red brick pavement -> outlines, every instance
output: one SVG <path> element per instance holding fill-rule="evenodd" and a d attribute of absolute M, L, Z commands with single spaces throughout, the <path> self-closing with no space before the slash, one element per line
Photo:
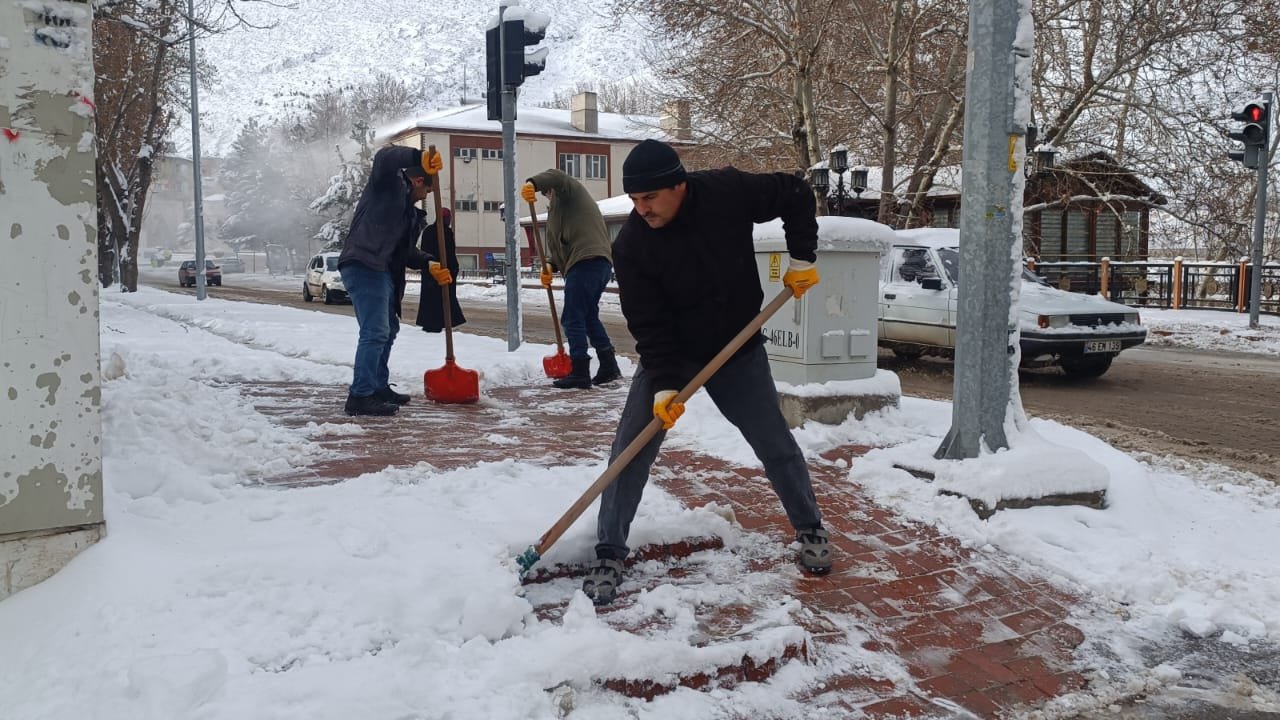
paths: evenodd
<path fill-rule="evenodd" d="M 810 652 L 823 653 L 823 645 L 848 642 L 843 628 L 852 617 L 871 638 L 863 649 L 896 655 L 910 672 L 915 687 L 899 687 L 889 680 L 852 671 L 829 678 L 805 699 L 834 717 L 904 717 L 937 714 L 931 698 L 943 698 L 983 717 L 1007 716 L 1084 685 L 1084 678 L 1072 668 L 1072 652 L 1084 639 L 1081 631 L 1067 622 L 1071 608 L 1081 602 L 1011 558 L 971 550 L 930 526 L 906 522 L 873 502 L 848 478 L 848 465 L 870 448 L 846 445 L 809 461 L 816 492 L 838 553 L 832 574 L 814 578 L 798 573 L 788 555 L 753 560 L 753 571 L 777 574 L 808 611 L 797 619 L 811 635 Z M 321 441 L 343 455 L 288 476 L 264 478 L 264 482 L 290 484 L 332 482 L 392 466 L 428 461 L 444 469 L 502 457 L 551 465 L 605 457 L 626 386 L 571 393 L 541 387 L 486 389 L 479 405 L 435 407 L 416 398 L 396 420 L 360 418 L 366 432 L 354 438 L 332 437 Z M 742 527 L 789 543 L 793 534 L 762 472 L 687 451 L 666 449 L 655 467 L 654 480 L 692 507 L 714 501 L 733 508 Z M 343 390 L 287 384 L 243 385 L 261 410 L 289 425 L 353 421 L 341 413 Z M 647 697 L 657 692 L 641 681 L 606 681 L 623 690 L 631 682 Z M 557 607 L 542 607 L 539 614 L 557 615 Z M 730 617 L 747 612 L 739 608 L 718 614 Z M 671 567 L 671 573 L 691 573 L 690 568 Z M 807 651 L 791 648 L 791 656 L 805 656 Z"/>

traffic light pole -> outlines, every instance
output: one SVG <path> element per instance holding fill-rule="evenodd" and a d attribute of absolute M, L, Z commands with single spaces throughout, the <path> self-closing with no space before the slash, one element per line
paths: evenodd
<path fill-rule="evenodd" d="M 1250 287 L 1250 328 L 1257 330 L 1260 325 L 1261 280 L 1263 272 L 1264 249 L 1263 242 L 1265 223 L 1269 157 L 1269 142 L 1264 141 L 1259 148 L 1257 168 L 1257 189 L 1255 201 L 1255 214 L 1253 232 L 1252 257 L 1252 271 Z M 1273 122 L 1271 118 L 1272 92 L 1264 92 L 1263 103 L 1266 110 L 1266 121 L 1268 125 Z M 1270 135 L 1269 129 L 1265 136 L 1269 141 Z"/>
<path fill-rule="evenodd" d="M 520 253 L 517 241 L 517 228 L 518 206 L 515 201 L 515 180 L 516 158 L 515 141 L 516 89 L 507 82 L 505 63 L 499 62 L 499 76 L 501 92 L 501 118 L 503 157 L 503 180 L 505 251 L 506 263 L 504 268 L 507 292 L 507 335 L 509 352 L 513 352 L 519 348 L 522 342 L 522 316 L 520 300 Z M 499 30 L 499 59 L 506 56 L 506 33 Z M 508 5 L 504 2 L 499 5 L 498 27 L 501 28 Z"/>

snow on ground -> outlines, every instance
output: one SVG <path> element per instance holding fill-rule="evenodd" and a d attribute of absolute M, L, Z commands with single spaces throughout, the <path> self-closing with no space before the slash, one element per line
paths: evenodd
<path fill-rule="evenodd" d="M 1224 311 L 1141 309 L 1141 319 L 1149 332 L 1147 342 L 1148 346 L 1181 348 L 1219 352 L 1252 353 L 1280 357 L 1280 318 L 1270 315 L 1261 315 L 1258 329 L 1249 329 L 1249 314 Z"/>
<path fill-rule="evenodd" d="M 425 463 L 376 472 L 333 486 L 274 490 L 252 481 L 318 457 L 316 438 L 326 433 L 359 434 L 357 423 L 288 429 L 270 422 L 231 381 L 291 381 L 328 385 L 348 383 L 357 327 L 347 315 L 192 297 L 146 288 L 135 294 L 103 293 L 102 348 L 107 536 L 50 580 L 0 602 L 0 695 L 5 720 L 176 718 L 540 718 L 557 716 L 554 686 L 577 689 L 575 718 L 804 717 L 788 695 L 819 680 L 832 659 L 790 666 L 768 683 L 709 693 L 681 690 L 647 704 L 591 688 L 592 675 L 643 675 L 655 661 L 678 667 L 709 667 L 717 658 L 691 648 L 677 622 L 669 635 L 645 639 L 611 629 L 580 596 L 560 622 L 540 621 L 520 593 L 512 559 L 602 471 L 601 463 L 547 468 L 503 460 L 445 472 Z M 1248 647 L 1280 635 L 1280 575 L 1270 554 L 1280 543 L 1280 492 L 1222 468 L 1206 471 L 1131 457 L 1082 432 L 1048 421 L 1031 422 L 1041 439 L 1082 453 L 1109 473 L 1109 508 L 1062 507 L 1002 512 L 983 523 L 959 499 L 941 497 L 893 464 L 931 455 L 950 424 L 950 404 L 905 397 L 900 407 L 836 426 L 809 423 L 795 433 L 809 454 L 850 442 L 881 447 L 853 463 L 849 476 L 906 516 L 936 524 L 976 547 L 999 547 L 1107 599 L 1118 611 L 1110 632 L 1117 656 L 1129 659 L 1125 638 L 1189 632 Z M 530 344 L 508 353 L 505 340 L 456 333 L 457 354 L 483 373 L 483 387 L 546 382 L 539 363 L 549 348 Z M 745 444 L 702 394 L 694 398 L 669 442 L 754 465 Z M 635 526 L 654 536 L 712 532 L 741 540 L 741 533 L 713 511 L 685 509 L 658 487 L 650 487 Z M 444 357 L 441 336 L 405 332 L 391 357 L 392 379 L 403 387 L 417 387 L 425 358 Z M 672 592 L 648 602 L 651 611 L 691 615 L 698 600 Z M 567 548 L 590 546 L 594 511 L 590 509 L 562 541 Z M 794 631 L 782 617 L 753 643 L 779 643 Z M 1033 459 L 1006 463 L 1006 472 L 1039 473 Z M 859 633 L 850 619 L 850 656 L 857 652 Z M 902 671 L 883 658 L 879 672 L 897 677 Z M 501 289 L 463 287 L 464 298 Z"/>

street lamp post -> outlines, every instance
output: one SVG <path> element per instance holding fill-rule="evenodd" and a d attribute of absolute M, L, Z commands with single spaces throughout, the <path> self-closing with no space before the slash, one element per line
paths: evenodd
<path fill-rule="evenodd" d="M 822 214 L 828 214 L 830 210 L 829 191 L 830 186 L 829 171 L 824 162 L 819 162 L 810 169 L 810 183 L 822 200 L 821 206 Z"/>
<path fill-rule="evenodd" d="M 848 169 L 848 150 L 842 143 L 833 148 L 830 154 L 830 169 L 836 173 L 837 214 L 843 216 L 845 212 L 845 202 L 846 192 L 844 174 Z"/>

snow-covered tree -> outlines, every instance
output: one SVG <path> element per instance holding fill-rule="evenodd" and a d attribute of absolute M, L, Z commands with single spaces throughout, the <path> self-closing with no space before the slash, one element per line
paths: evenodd
<path fill-rule="evenodd" d="M 322 251 L 339 250 L 347 234 L 355 207 L 366 183 L 371 165 L 372 152 L 370 144 L 374 133 L 362 124 L 358 124 L 352 129 L 351 138 L 358 143 L 359 149 L 355 157 L 349 160 L 344 157 L 340 146 L 336 146 L 335 150 L 340 162 L 338 173 L 331 177 L 328 188 L 310 204 L 309 210 L 328 218 L 315 237 L 322 242 Z"/>
<path fill-rule="evenodd" d="M 285 169 L 285 158 L 271 138 L 271 131 L 251 118 L 241 130 L 221 168 L 220 179 L 225 189 L 225 199 L 228 215 L 219 228 L 219 233 L 225 238 L 238 238 L 242 244 L 261 245 L 272 244 L 295 245 L 293 238 L 302 234 L 296 231 L 296 222 L 300 213 L 289 191 L 290 186 Z"/>

